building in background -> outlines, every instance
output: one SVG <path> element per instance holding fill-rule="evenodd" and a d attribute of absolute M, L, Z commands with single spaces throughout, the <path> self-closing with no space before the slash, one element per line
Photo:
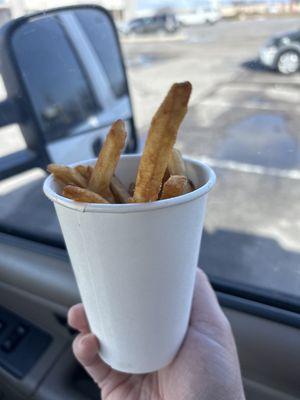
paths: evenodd
<path fill-rule="evenodd" d="M 69 5 L 86 4 L 96 4 L 101 5 L 110 11 L 117 20 L 128 19 L 132 18 L 135 14 L 135 6 L 136 0 L 69 0 L 5 0 L 2 2 L 9 10 L 10 8 L 12 17 L 18 17 L 18 16 L 37 11 L 57 7 L 61 7 Z"/>
<path fill-rule="evenodd" d="M 270 14 L 284 14 L 300 12 L 300 0 L 91 0 L 0 0 L 0 23 L 10 18 L 49 8 L 80 4 L 99 4 L 110 10 L 114 17 L 118 21 L 127 21 L 133 18 L 152 15 L 168 10 L 177 14 L 184 13 L 194 13 L 201 9 L 210 8 L 217 10 L 226 18 L 232 18 L 255 15 Z"/>

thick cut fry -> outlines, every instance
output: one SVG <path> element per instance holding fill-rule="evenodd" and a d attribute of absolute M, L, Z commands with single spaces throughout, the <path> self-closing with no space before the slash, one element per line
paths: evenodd
<path fill-rule="evenodd" d="M 172 149 L 176 139 L 178 129 L 187 111 L 187 106 L 190 96 L 192 87 L 189 82 L 173 84 L 166 97 L 154 116 L 152 120 L 148 136 L 140 163 L 138 171 L 136 184 L 133 199 L 134 202 L 148 202 L 157 200 L 161 187 L 164 174 L 165 173 Z"/>
<path fill-rule="evenodd" d="M 75 170 L 79 172 L 86 180 L 88 183 L 89 181 L 93 171 L 93 167 L 88 165 L 77 165 L 75 168 Z"/>
<path fill-rule="evenodd" d="M 89 181 L 88 188 L 93 191 L 99 194 L 108 199 L 112 196 L 110 189 L 110 183 L 121 154 L 123 148 L 125 144 L 126 136 L 125 128 L 123 120 L 117 120 L 112 126 L 108 134 L 99 154 L 98 159 L 95 166 L 91 177 Z"/>
<path fill-rule="evenodd" d="M 87 186 L 87 182 L 85 178 L 76 170 L 73 168 L 57 164 L 49 164 L 47 167 L 48 172 L 52 173 L 56 179 L 67 185 L 75 185 L 83 188 Z"/>
<path fill-rule="evenodd" d="M 63 196 L 78 202 L 97 203 L 107 204 L 109 202 L 101 196 L 87 189 L 81 188 L 76 186 L 68 185 L 66 185 L 62 193 Z"/>
<path fill-rule="evenodd" d="M 181 175 L 186 176 L 186 170 L 184 162 L 182 158 L 182 156 L 179 150 L 173 147 L 171 156 L 169 159 L 168 164 L 168 168 L 170 175 Z"/>
<path fill-rule="evenodd" d="M 161 196 L 161 200 L 179 196 L 183 194 L 185 194 L 187 183 L 188 185 L 188 180 L 185 176 L 175 175 L 171 175 L 169 179 L 166 182 L 163 187 L 162 195 Z"/>
<path fill-rule="evenodd" d="M 185 165 L 184 161 L 183 161 L 181 153 L 178 149 L 174 148 L 173 148 L 171 156 L 168 163 L 168 169 L 170 173 L 170 175 L 178 175 L 187 176 Z M 189 180 L 188 182 L 185 189 L 185 193 L 187 193 L 193 191 L 194 189 L 193 184 L 192 186 Z"/>
<path fill-rule="evenodd" d="M 129 197 L 130 197 L 129 194 L 124 186 L 120 180 L 114 175 L 111 180 L 110 188 L 114 196 L 119 203 L 128 203 Z"/>

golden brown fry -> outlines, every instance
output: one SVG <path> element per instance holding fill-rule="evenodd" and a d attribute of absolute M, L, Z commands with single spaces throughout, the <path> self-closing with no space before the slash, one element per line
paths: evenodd
<path fill-rule="evenodd" d="M 111 180 L 110 188 L 114 196 L 119 203 L 128 203 L 129 197 L 130 197 L 129 194 L 124 186 L 120 180 L 114 175 Z"/>
<path fill-rule="evenodd" d="M 135 185 L 135 183 L 133 182 L 131 183 L 130 183 L 128 191 L 130 196 L 132 197 L 134 193 Z"/>
<path fill-rule="evenodd" d="M 134 202 L 147 202 L 157 200 L 161 187 L 164 174 L 165 173 L 172 149 L 176 139 L 178 129 L 187 111 L 187 106 L 190 96 L 192 87 L 189 82 L 173 84 L 166 97 L 154 116 L 152 120 L 151 125 L 138 171 L 136 184 L 133 199 Z"/>
<path fill-rule="evenodd" d="M 57 179 L 67 185 L 75 185 L 83 188 L 87 186 L 87 182 L 85 178 L 83 178 L 81 174 L 73 168 L 62 165 L 56 164 L 49 164 L 47 167 L 48 172 L 52 173 L 54 175 L 55 179 Z"/>
<path fill-rule="evenodd" d="M 89 181 L 93 171 L 93 167 L 89 165 L 77 165 L 74 169 L 80 173 L 86 180 L 88 183 Z"/>
<path fill-rule="evenodd" d="M 186 187 L 188 183 L 188 179 L 184 176 L 178 175 L 171 175 L 169 179 L 166 182 L 163 187 L 162 195 L 161 196 L 161 200 L 179 196 L 183 194 L 185 194 Z"/>
<path fill-rule="evenodd" d="M 92 175 L 94 167 L 89 165 L 88 167 L 87 165 L 87 171 L 86 173 L 88 180 L 89 181 Z"/>
<path fill-rule="evenodd" d="M 168 164 L 168 169 L 170 173 L 170 175 L 180 175 L 187 176 L 185 165 L 184 161 L 183 161 L 181 153 L 178 149 L 174 148 L 173 148 L 171 157 L 170 158 Z M 192 186 L 189 180 L 185 188 L 185 193 L 187 193 L 193 191 L 194 189 L 193 184 Z"/>
<path fill-rule="evenodd" d="M 123 120 L 117 120 L 112 126 L 101 149 L 95 166 L 91 177 L 89 181 L 88 188 L 93 191 L 103 196 L 109 200 L 112 195 L 110 189 L 110 183 L 114 173 L 121 154 L 123 148 L 125 144 L 126 137 L 125 126 Z"/>
<path fill-rule="evenodd" d="M 173 147 L 171 156 L 168 161 L 168 168 L 170 175 L 181 175 L 186 176 L 186 170 L 184 162 L 182 158 L 181 152 L 178 149 L 174 148 Z"/>
<path fill-rule="evenodd" d="M 68 185 L 63 189 L 62 196 L 63 194 L 63 196 L 78 202 L 96 203 L 100 203 L 105 204 L 109 202 L 101 196 L 87 189 L 81 188 L 76 186 Z"/>

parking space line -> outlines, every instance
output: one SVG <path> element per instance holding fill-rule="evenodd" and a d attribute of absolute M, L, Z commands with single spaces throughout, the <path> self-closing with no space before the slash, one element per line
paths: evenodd
<path fill-rule="evenodd" d="M 285 104 L 263 104 L 261 103 L 257 105 L 250 102 L 245 101 L 244 104 L 241 101 L 238 105 L 233 101 L 226 101 L 210 99 L 209 100 L 205 100 L 201 102 L 201 106 L 212 107 L 217 107 L 241 109 L 249 110 L 268 111 L 286 111 L 286 103 Z M 287 103 L 288 104 L 294 104 L 292 103 Z"/>
<path fill-rule="evenodd" d="M 121 42 L 125 44 L 129 43 L 130 44 L 141 43 L 145 43 L 166 42 L 171 42 L 186 41 L 189 37 L 185 34 L 176 34 L 178 35 L 168 36 L 161 36 L 131 37 L 121 37 Z"/>
<path fill-rule="evenodd" d="M 282 169 L 270 167 L 266 167 L 254 164 L 243 163 L 229 160 L 221 160 L 205 156 L 197 156 L 191 155 L 191 157 L 198 160 L 208 164 L 212 167 L 220 168 L 224 169 L 237 171 L 247 173 L 272 176 L 276 177 L 296 180 L 300 180 L 300 169 Z"/>

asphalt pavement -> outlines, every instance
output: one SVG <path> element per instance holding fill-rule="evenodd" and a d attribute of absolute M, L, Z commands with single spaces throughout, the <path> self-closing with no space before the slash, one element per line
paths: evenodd
<path fill-rule="evenodd" d="M 286 77 L 263 68 L 257 61 L 259 49 L 270 36 L 300 27 L 297 19 L 273 18 L 269 20 L 260 19 L 245 21 L 223 21 L 213 26 L 202 26 L 185 29 L 177 35 L 177 40 L 156 41 L 155 36 L 146 37 L 145 41 L 126 40 L 123 44 L 137 124 L 142 142 L 146 134 L 151 116 L 171 83 L 175 81 L 190 80 L 194 88 L 189 111 L 178 137 L 178 146 L 183 153 L 205 161 L 215 169 L 218 180 L 215 188 L 209 197 L 200 263 L 211 275 L 237 281 L 265 289 L 297 296 L 300 292 L 300 181 L 300 90 L 300 74 Z"/>

